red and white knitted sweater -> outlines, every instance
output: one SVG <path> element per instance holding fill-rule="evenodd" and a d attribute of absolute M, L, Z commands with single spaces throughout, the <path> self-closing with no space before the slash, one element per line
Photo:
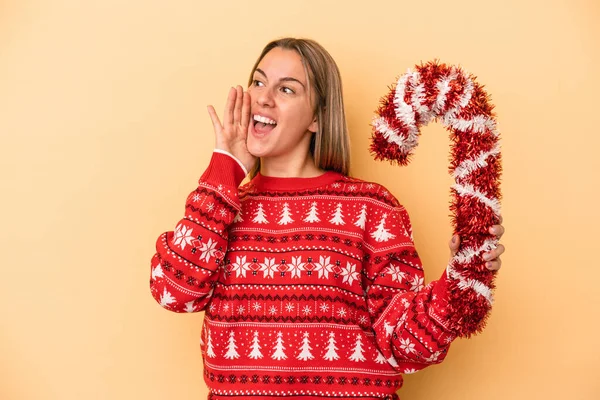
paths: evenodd
<path fill-rule="evenodd" d="M 408 213 L 383 186 L 330 172 L 314 178 L 276 178 L 259 175 L 238 189 L 245 173 L 233 158 L 216 151 L 196 190 L 187 197 L 185 216 L 174 229 L 159 236 L 151 266 L 151 293 L 165 309 L 177 312 L 205 312 L 201 341 L 205 379 L 212 399 L 239 398 L 264 399 L 281 396 L 314 400 L 324 398 L 397 399 L 395 392 L 402 386 L 402 374 L 415 372 L 443 360 L 455 336 L 444 327 L 447 285 L 446 276 L 425 286 L 422 266 L 414 247 Z"/>

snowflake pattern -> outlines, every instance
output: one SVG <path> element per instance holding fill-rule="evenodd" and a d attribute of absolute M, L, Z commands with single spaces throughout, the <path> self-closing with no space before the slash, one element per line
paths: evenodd
<path fill-rule="evenodd" d="M 301 271 L 305 270 L 304 269 L 305 263 L 301 262 L 301 256 L 297 256 L 299 257 L 292 257 L 292 260 L 290 264 L 288 264 L 288 270 L 291 274 L 292 279 L 293 278 L 300 278 L 301 274 Z"/>
<path fill-rule="evenodd" d="M 415 346 L 415 344 L 410 342 L 411 341 L 407 338 L 405 339 L 400 339 L 400 349 L 404 351 L 406 354 L 416 353 Z"/>
<path fill-rule="evenodd" d="M 310 315 L 312 312 L 312 310 L 310 306 L 306 305 L 303 309 L 302 311 L 304 315 Z"/>
<path fill-rule="evenodd" d="M 260 303 L 256 302 L 252 305 L 252 307 L 256 313 L 262 309 L 262 305 Z"/>
<path fill-rule="evenodd" d="M 179 224 L 176 228 L 173 239 L 173 244 L 176 246 L 180 246 L 183 251 L 185 249 L 186 245 L 190 245 L 194 239 L 192 235 L 192 228 L 189 228 L 182 224 Z"/>
<path fill-rule="evenodd" d="M 236 277 L 237 277 L 241 276 L 246 277 L 246 273 L 250 268 L 250 263 L 246 262 L 246 256 L 237 256 L 236 258 L 236 262 L 232 264 L 233 269 L 236 273 Z"/>
<path fill-rule="evenodd" d="M 271 315 L 275 315 L 277 313 L 277 309 L 273 304 L 269 309 L 269 314 Z"/>
<path fill-rule="evenodd" d="M 347 312 L 345 308 L 344 307 L 340 307 L 342 308 L 338 309 L 337 313 L 340 318 L 343 318 L 347 316 Z"/>
<path fill-rule="evenodd" d="M 273 278 L 275 273 L 277 272 L 277 268 L 278 266 L 275 261 L 275 258 L 270 258 L 266 257 L 264 263 L 260 263 L 260 271 L 263 271 L 263 277 L 267 278 L 265 277 Z"/>
<path fill-rule="evenodd" d="M 292 303 L 287 303 L 285 306 L 286 311 L 290 313 L 294 311 L 295 307 Z"/>
<path fill-rule="evenodd" d="M 352 286 L 353 281 L 358 279 L 358 271 L 356 271 L 356 264 L 353 264 L 347 261 L 347 265 L 344 269 L 343 267 L 341 274 L 343 278 L 341 283 L 347 283 Z"/>
<path fill-rule="evenodd" d="M 329 311 L 330 306 L 328 304 L 324 303 L 322 303 L 319 307 L 319 308 L 321 311 L 321 312 L 325 313 Z"/>
<path fill-rule="evenodd" d="M 412 278 L 415 278 L 410 282 L 411 284 L 411 289 L 409 290 L 417 292 L 421 290 L 423 288 L 424 284 L 424 278 L 421 276 L 416 275 Z"/>
<path fill-rule="evenodd" d="M 385 270 L 385 273 L 389 274 L 391 277 L 393 282 L 396 282 L 401 283 L 405 276 L 404 272 L 402 272 L 401 268 L 398 266 L 390 263 L 389 267 Z"/>
<path fill-rule="evenodd" d="M 210 237 L 206 243 L 201 243 L 200 249 L 199 249 L 201 253 L 199 260 L 209 262 L 210 258 L 215 256 L 216 250 L 216 246 L 217 242 L 212 240 Z"/>
<path fill-rule="evenodd" d="M 325 257 L 320 255 L 318 263 L 314 263 L 315 269 L 318 273 L 318 278 L 326 277 L 326 280 L 329 276 L 329 272 L 333 272 L 333 265 L 330 264 L 330 258 L 329 256 Z"/>

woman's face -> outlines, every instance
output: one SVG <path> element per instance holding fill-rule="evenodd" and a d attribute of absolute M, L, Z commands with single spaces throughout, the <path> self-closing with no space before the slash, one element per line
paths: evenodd
<path fill-rule="evenodd" d="M 248 133 L 247 144 L 249 152 L 255 156 L 264 158 L 279 157 L 305 158 L 309 150 L 311 135 L 316 131 L 318 126 L 314 112 L 313 102 L 315 98 L 314 92 L 306 80 L 306 73 L 300 56 L 296 51 L 279 48 L 274 48 L 266 54 L 260 62 L 253 76 L 253 81 L 248 91 L 251 98 L 251 122 Z"/>

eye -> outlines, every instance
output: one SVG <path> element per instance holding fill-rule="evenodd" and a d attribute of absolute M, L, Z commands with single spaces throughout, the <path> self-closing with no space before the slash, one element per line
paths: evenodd
<path fill-rule="evenodd" d="M 260 81 L 255 79 L 252 83 L 253 83 L 253 86 L 260 87 L 260 86 L 264 86 L 264 84 Z"/>
<path fill-rule="evenodd" d="M 293 94 L 295 93 L 294 90 L 288 87 L 282 87 L 281 90 L 282 91 L 287 94 Z"/>

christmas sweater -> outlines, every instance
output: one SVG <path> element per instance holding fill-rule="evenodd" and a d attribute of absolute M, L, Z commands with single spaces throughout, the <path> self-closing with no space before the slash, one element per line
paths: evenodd
<path fill-rule="evenodd" d="M 398 399 L 395 393 L 402 385 L 402 374 L 412 373 L 443 360 L 455 335 L 445 326 L 448 280 L 445 272 L 440 279 L 425 285 L 423 269 L 413 243 L 411 225 L 405 209 L 384 186 L 329 171 L 315 178 L 279 178 L 260 175 L 238 188 L 246 174 L 235 159 L 216 151 L 197 188 L 187 198 L 184 217 L 173 230 L 159 236 L 151 263 L 151 293 L 161 306 L 173 312 L 205 312 L 200 344 L 204 365 L 204 377 L 212 399 L 288 397 L 302 399 L 343 398 L 362 399 Z"/>

